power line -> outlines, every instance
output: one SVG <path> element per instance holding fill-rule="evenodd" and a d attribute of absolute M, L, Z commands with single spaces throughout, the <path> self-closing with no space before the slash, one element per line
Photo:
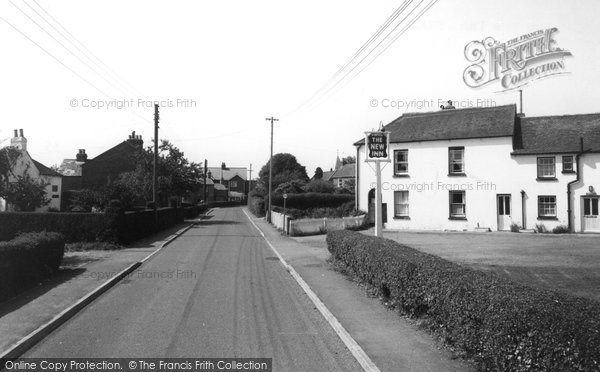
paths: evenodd
<path fill-rule="evenodd" d="M 29 15 L 25 12 L 19 7 L 11 0 L 8 0 L 11 4 L 44 32 L 66 50 L 74 57 L 91 70 L 97 74 L 97 75 L 114 88 L 119 90 L 127 96 L 129 94 L 123 90 L 115 85 L 103 76 L 95 69 L 77 55 L 49 32 Z M 29 6 L 26 2 L 25 4 Z"/>
<path fill-rule="evenodd" d="M 403 34 L 419 19 L 422 17 L 425 12 L 435 4 L 439 0 L 433 0 L 413 18 L 414 19 L 398 33 L 394 37 L 382 50 L 376 54 L 374 58 L 370 61 L 362 68 L 342 86 L 341 85 L 340 90 L 351 82 L 363 71 L 367 68 L 399 38 Z M 335 94 L 339 89 L 332 93 Z"/>
<path fill-rule="evenodd" d="M 64 63 L 62 61 L 40 45 L 11 23 L 6 20 L 5 18 L 0 16 L 1 21 L 2 20 L 20 34 L 47 54 L 48 55 L 80 79 L 93 88 L 105 96 L 109 98 L 111 97 L 102 90 L 92 83 L 83 77 L 78 73 Z"/>
<path fill-rule="evenodd" d="M 307 104 L 312 100 L 323 90 L 330 84 L 347 68 L 353 63 L 360 54 L 382 34 L 384 30 L 388 28 L 403 11 L 411 4 L 413 0 L 406 0 L 395 10 L 377 30 L 354 54 L 342 67 L 338 69 L 334 75 L 321 87 L 316 91 L 314 92 L 312 96 L 299 106 L 298 109 L 302 108 L 303 106 Z"/>
<path fill-rule="evenodd" d="M 121 85 L 127 86 L 133 91 L 141 96 L 146 96 L 143 94 L 124 79 L 120 76 L 97 56 L 78 39 L 65 27 L 44 8 L 41 6 L 37 0 L 33 0 L 34 3 L 53 21 L 72 38 L 72 40 L 78 43 L 88 54 L 92 57 L 100 63 L 107 74 L 112 75 L 115 81 L 119 80 L 123 83 Z"/>

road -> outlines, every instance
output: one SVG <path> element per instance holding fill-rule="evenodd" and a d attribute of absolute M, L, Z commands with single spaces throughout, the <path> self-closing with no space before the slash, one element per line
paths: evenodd
<path fill-rule="evenodd" d="M 296 282 L 289 274 L 244 214 L 241 208 L 215 209 L 209 217 L 189 230 L 139 269 L 91 304 L 29 351 L 23 357 L 236 357 L 260 357 L 273 358 L 273 371 L 360 371 L 360 366 Z"/>

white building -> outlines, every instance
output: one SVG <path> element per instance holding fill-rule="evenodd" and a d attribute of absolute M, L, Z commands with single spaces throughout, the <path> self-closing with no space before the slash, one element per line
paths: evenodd
<path fill-rule="evenodd" d="M 434 112 L 404 114 L 384 127 L 390 132 L 390 155 L 392 162 L 382 167 L 382 196 L 385 227 L 393 229 L 418 229 L 471 231 L 479 227 L 494 230 L 508 230 L 513 223 L 527 229 L 533 229 L 540 224 L 550 230 L 559 225 L 569 226 L 574 232 L 600 232 L 598 212 L 600 181 L 600 114 L 553 116 L 527 118 L 517 114 L 515 105 L 486 108 L 451 109 Z M 364 140 L 357 142 L 357 209 L 373 211 L 375 176 L 370 164 L 364 162 L 365 152 Z"/>
<path fill-rule="evenodd" d="M 62 177 L 59 173 L 32 159 L 27 150 L 27 140 L 24 136 L 22 128 L 20 131 L 14 129 L 14 138 L 11 138 L 11 146 L 20 151 L 20 155 L 17 159 L 13 171 L 14 176 L 9 176 L 9 182 L 14 182 L 17 176 L 21 176 L 28 173 L 32 180 L 40 180 L 47 185 L 45 189 L 47 195 L 50 200 L 50 204 L 37 209 L 36 212 L 48 211 L 49 209 L 60 210 L 61 202 Z M 4 199 L 0 198 L 0 211 L 12 210 L 10 204 L 8 206 Z"/>

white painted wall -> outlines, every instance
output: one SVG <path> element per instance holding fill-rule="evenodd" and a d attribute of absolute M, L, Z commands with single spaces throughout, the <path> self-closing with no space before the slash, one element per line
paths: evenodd
<path fill-rule="evenodd" d="M 525 190 L 526 227 L 530 229 L 540 222 L 550 229 L 558 225 L 567 225 L 567 184 L 576 178 L 576 174 L 562 174 L 562 156 L 556 156 L 556 171 L 557 181 L 537 181 L 537 156 L 512 156 L 512 137 L 498 138 L 432 141 L 390 144 L 390 155 L 393 156 L 393 150 L 408 149 L 409 177 L 394 177 L 393 172 L 393 161 L 382 167 L 382 201 L 387 204 L 387 219 L 386 228 L 395 229 L 452 230 L 473 230 L 478 226 L 497 230 L 497 194 L 510 194 L 512 202 L 511 218 L 513 222 L 523 225 L 521 191 Z M 583 182 L 574 186 L 573 206 L 575 230 L 581 231 L 581 195 L 585 195 L 591 186 L 600 191 L 600 154 L 585 155 L 582 161 L 583 172 Z M 375 184 L 374 163 L 365 163 L 365 147 L 361 146 L 358 152 L 359 181 L 358 209 L 368 210 L 368 192 Z M 448 147 L 465 146 L 465 177 L 453 177 L 448 175 Z M 466 190 L 466 220 L 449 220 L 449 190 Z M 555 195 L 557 202 L 557 220 L 538 220 L 538 195 Z M 409 190 L 410 219 L 394 219 L 394 190 Z"/>
<path fill-rule="evenodd" d="M 48 184 L 45 189 L 47 195 L 51 200 L 49 204 L 36 210 L 38 212 L 43 212 L 47 211 L 51 208 L 58 210 L 60 209 L 62 186 L 62 177 L 54 177 L 41 175 L 27 151 L 22 151 L 20 157 L 16 160 L 13 173 L 16 175 L 24 175 L 26 171 L 32 179 L 40 180 L 45 183 Z M 0 211 L 6 210 L 5 200 L 0 200 Z M 52 190 L 53 185 L 58 187 L 58 191 L 54 192 Z M 9 181 L 14 181 L 16 177 L 9 177 Z M 55 194 L 57 197 L 53 197 Z"/>

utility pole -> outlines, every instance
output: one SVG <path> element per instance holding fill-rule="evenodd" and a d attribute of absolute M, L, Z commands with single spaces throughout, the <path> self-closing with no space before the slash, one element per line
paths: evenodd
<path fill-rule="evenodd" d="M 272 204 L 271 206 L 272 198 L 271 196 L 272 192 L 272 171 L 273 149 L 273 124 L 275 121 L 279 121 L 280 120 L 273 117 L 269 117 L 271 118 L 266 118 L 267 121 L 270 121 L 271 127 L 271 133 L 270 150 L 269 173 L 269 186 L 268 205 L 267 220 L 270 224 L 271 220 L 271 216 Z"/>
<path fill-rule="evenodd" d="M 158 151 L 158 133 L 159 125 L 158 127 L 159 121 L 159 105 L 155 103 L 154 109 L 155 107 L 154 120 L 154 145 L 153 168 L 153 200 L 155 221 L 156 227 L 158 224 L 158 220 L 157 197 L 157 173 Z"/>
<path fill-rule="evenodd" d="M 208 203 L 207 196 L 207 159 L 205 159 L 204 164 L 204 185 L 203 189 L 204 197 L 204 203 L 206 204 Z"/>
<path fill-rule="evenodd" d="M 248 190 L 248 194 L 251 190 L 252 182 L 252 165 L 250 162 L 249 173 L 249 177 Z"/>

